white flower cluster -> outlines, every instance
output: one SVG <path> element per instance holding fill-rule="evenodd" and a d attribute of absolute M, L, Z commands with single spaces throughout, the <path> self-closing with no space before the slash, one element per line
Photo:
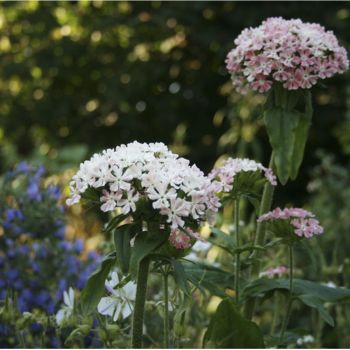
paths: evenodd
<path fill-rule="evenodd" d="M 254 172 L 258 171 L 263 172 L 265 177 L 273 186 L 277 185 L 276 177 L 273 173 L 271 169 L 265 167 L 261 164 L 249 159 L 234 158 L 228 158 L 221 167 L 213 169 L 209 175 L 209 176 L 213 181 L 213 186 L 216 186 L 218 192 L 228 192 L 232 191 L 234 179 L 237 174 L 241 172 Z"/>
<path fill-rule="evenodd" d="M 194 165 L 190 165 L 189 161 L 173 153 L 162 143 L 139 143 L 135 141 L 126 145 L 119 146 L 114 149 L 108 149 L 98 154 L 94 154 L 91 159 L 82 163 L 79 170 L 70 183 L 71 197 L 67 200 L 67 204 L 71 205 L 80 201 L 81 196 L 89 187 L 101 190 L 101 210 L 107 212 L 120 208 L 123 214 L 128 214 L 136 211 L 138 202 L 146 200 L 151 202 L 153 208 L 160 214 L 166 216 L 166 221 L 173 229 L 186 227 L 186 220 L 198 222 L 205 219 L 206 212 L 216 212 L 220 204 L 215 194 L 215 189 L 210 180 Z"/>

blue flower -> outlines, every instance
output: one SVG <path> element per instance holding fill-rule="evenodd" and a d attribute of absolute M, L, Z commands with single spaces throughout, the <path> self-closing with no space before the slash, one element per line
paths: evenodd
<path fill-rule="evenodd" d="M 56 232 L 55 230 L 54 237 L 59 239 L 63 239 L 65 235 L 65 227 L 63 227 L 59 228 Z"/>
<path fill-rule="evenodd" d="M 84 243 L 81 239 L 77 239 L 79 240 L 76 240 L 74 244 L 74 248 L 77 253 L 81 253 L 83 251 L 84 247 Z"/>
<path fill-rule="evenodd" d="M 39 179 L 44 175 L 45 171 L 45 167 L 42 165 L 40 165 L 37 169 L 37 170 L 34 176 L 35 178 Z"/>
<path fill-rule="evenodd" d="M 43 290 L 42 290 L 35 296 L 35 300 L 38 306 L 41 306 L 47 303 L 51 298 L 50 299 L 50 295 L 47 291 Z"/>
<path fill-rule="evenodd" d="M 29 253 L 29 248 L 28 246 L 23 244 L 23 245 L 18 246 L 17 249 L 17 253 L 20 255 L 28 255 Z"/>
<path fill-rule="evenodd" d="M 31 260 L 29 263 L 29 265 L 33 271 L 37 273 L 40 272 L 41 269 L 39 263 L 37 261 Z"/>
<path fill-rule="evenodd" d="M 5 271 L 5 275 L 8 280 L 11 281 L 11 282 L 16 280 L 19 276 L 19 271 L 15 268 L 10 268 L 9 270 Z"/>
<path fill-rule="evenodd" d="M 15 168 L 15 172 L 22 173 L 28 173 L 30 169 L 29 164 L 25 161 L 21 161 L 20 164 L 19 162 Z"/>
<path fill-rule="evenodd" d="M 63 241 L 59 243 L 59 247 L 64 250 L 67 251 L 71 250 L 72 248 L 72 244 L 70 242 L 66 241 Z"/>
<path fill-rule="evenodd" d="M 0 323 L 0 334 L 5 336 L 9 334 L 10 330 L 10 327 L 6 324 L 4 324 Z"/>
<path fill-rule="evenodd" d="M 57 186 L 49 186 L 47 189 L 47 193 L 54 199 L 58 200 L 60 198 L 61 194 L 60 188 Z"/>
<path fill-rule="evenodd" d="M 32 332 L 34 333 L 38 333 L 42 331 L 43 330 L 43 326 L 39 323 L 37 322 L 33 322 L 30 326 Z"/>
<path fill-rule="evenodd" d="M 23 286 L 23 282 L 20 280 L 16 280 L 12 285 L 13 288 L 17 290 L 21 290 Z"/>
<path fill-rule="evenodd" d="M 32 200 L 41 201 L 42 197 L 38 184 L 34 182 L 30 183 L 27 189 L 27 194 L 30 200 Z"/>
<path fill-rule="evenodd" d="M 30 289 L 26 288 L 22 290 L 21 295 L 22 298 L 27 300 L 31 300 L 33 297 L 33 295 Z"/>
<path fill-rule="evenodd" d="M 61 348 L 59 340 L 57 336 L 52 336 L 54 337 L 50 337 L 50 342 L 51 348 Z"/>
<path fill-rule="evenodd" d="M 5 210 L 5 215 L 6 219 L 10 221 L 15 221 L 13 220 L 17 219 L 21 221 L 25 220 L 24 219 L 24 216 L 22 212 L 20 210 L 12 208 L 9 208 Z"/>

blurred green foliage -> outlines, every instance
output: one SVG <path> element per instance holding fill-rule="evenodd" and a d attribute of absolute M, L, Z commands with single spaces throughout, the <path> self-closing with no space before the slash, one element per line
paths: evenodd
<path fill-rule="evenodd" d="M 300 17 L 304 20 L 318 22 L 334 32 L 347 49 L 350 43 L 350 8 L 346 2 L 323 2 L 315 7 L 313 3 L 271 2 L 112 2 L 90 1 L 50 2 L 25 1 L 21 2 L 5 2 L 0 5 L 0 114 L 1 118 L 0 139 L 2 167 L 12 164 L 16 156 L 29 156 L 34 150 L 47 158 L 56 158 L 59 147 L 78 144 L 87 145 L 89 153 L 136 139 L 140 141 L 162 141 L 173 146 L 174 150 L 189 157 L 205 170 L 210 169 L 218 155 L 224 152 L 258 158 L 266 163 L 270 152 L 266 136 L 259 120 L 259 107 L 264 99 L 260 96 L 240 96 L 233 92 L 224 62 L 227 51 L 233 46 L 233 40 L 244 27 L 257 25 L 268 16 Z M 349 127 L 350 123 L 350 92 L 349 73 L 326 82 L 327 86 L 316 88 L 314 96 L 315 111 L 313 127 L 307 147 L 304 170 L 297 182 L 289 188 L 291 193 L 305 189 L 307 167 L 315 162 L 314 153 L 315 148 L 324 148 L 339 155 L 350 153 Z"/>

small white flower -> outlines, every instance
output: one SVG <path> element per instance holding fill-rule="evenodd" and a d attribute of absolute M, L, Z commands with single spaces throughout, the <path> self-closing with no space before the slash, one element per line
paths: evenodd
<path fill-rule="evenodd" d="M 127 191 L 127 198 L 118 200 L 117 204 L 122 208 L 122 212 L 123 214 L 127 214 L 131 211 L 135 212 L 136 210 L 136 204 L 134 204 L 138 201 L 139 197 L 139 195 L 140 194 L 129 191 L 128 193 Z"/>
<path fill-rule="evenodd" d="M 190 207 L 188 202 L 180 198 L 175 198 L 177 199 L 172 199 L 170 202 L 170 208 L 163 208 L 161 209 L 161 213 L 165 215 L 168 215 L 168 219 L 167 222 L 171 223 L 172 230 L 178 227 L 183 227 L 185 221 L 181 218 L 188 216 Z"/>
<path fill-rule="evenodd" d="M 308 343 L 314 343 L 315 340 L 313 336 L 311 335 L 306 335 L 302 337 L 297 339 L 296 344 L 297 342 L 297 345 L 301 346 Z"/>
<path fill-rule="evenodd" d="M 102 297 L 97 307 L 99 313 L 103 315 L 107 315 L 113 318 L 113 321 L 117 321 L 121 314 L 123 319 L 127 318 L 132 312 L 133 307 L 132 304 L 135 299 L 136 295 L 136 284 L 133 282 L 129 282 L 124 286 L 122 288 L 114 289 L 118 284 L 119 282 L 118 274 L 116 272 L 112 272 L 110 280 L 106 280 L 105 285 L 106 288 L 110 294 L 110 297 Z"/>
<path fill-rule="evenodd" d="M 63 297 L 64 299 L 64 304 L 61 309 L 57 312 L 56 317 L 56 321 L 58 325 L 61 325 L 64 321 L 68 319 L 72 316 L 74 308 L 74 290 L 70 287 L 68 291 L 64 291 Z"/>
<path fill-rule="evenodd" d="M 207 252 L 212 246 L 213 245 L 209 242 L 205 241 L 199 241 L 199 240 L 193 245 L 192 249 L 196 252 Z"/>
<path fill-rule="evenodd" d="M 131 186 L 129 182 L 133 179 L 133 173 L 128 169 L 124 172 L 122 168 L 116 165 L 112 167 L 111 176 L 109 180 L 113 182 L 110 186 L 111 191 L 118 191 L 122 190 L 129 191 L 129 190 Z"/>
<path fill-rule="evenodd" d="M 102 193 L 103 194 L 100 198 L 100 201 L 104 203 L 104 204 L 101 205 L 101 210 L 105 212 L 111 211 L 115 209 L 117 203 L 115 202 L 121 199 L 122 194 L 119 192 L 108 192 L 107 190 L 103 190 Z"/>
<path fill-rule="evenodd" d="M 168 189 L 168 183 L 159 182 L 149 187 L 147 191 L 148 195 L 149 198 L 153 201 L 152 205 L 154 209 L 168 208 L 169 206 L 169 201 L 172 199 L 176 198 L 177 194 L 176 195 L 176 190 L 173 188 Z"/>

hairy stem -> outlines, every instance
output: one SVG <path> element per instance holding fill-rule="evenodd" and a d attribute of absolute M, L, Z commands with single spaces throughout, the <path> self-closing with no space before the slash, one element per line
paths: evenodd
<path fill-rule="evenodd" d="M 235 270 L 235 296 L 237 307 L 239 304 L 239 300 L 240 294 L 239 296 L 240 290 L 240 253 L 238 252 L 236 253 Z M 240 244 L 239 225 L 239 205 L 240 201 L 239 197 L 238 197 L 235 202 L 235 236 L 236 246 L 238 249 Z"/>
<path fill-rule="evenodd" d="M 140 262 L 137 277 L 137 286 L 135 304 L 133 316 L 132 331 L 132 348 L 134 349 L 138 348 L 142 348 L 143 324 L 145 303 L 146 299 L 147 285 L 148 276 L 150 261 L 148 258 L 145 258 Z"/>
<path fill-rule="evenodd" d="M 294 265 L 293 258 L 293 246 L 291 243 L 289 246 L 289 292 L 287 310 L 284 317 L 281 329 L 279 341 L 279 345 L 281 345 L 283 341 L 284 334 L 287 328 L 291 312 L 291 310 L 293 299 L 293 263 Z"/>
<path fill-rule="evenodd" d="M 164 289 L 164 321 L 163 325 L 164 329 L 164 343 L 163 345 L 165 349 L 168 349 L 169 347 L 169 306 L 168 287 L 168 274 L 166 271 L 163 275 L 163 279 L 164 285 L 163 283 Z"/>
<path fill-rule="evenodd" d="M 265 184 L 263 192 L 262 199 L 259 211 L 259 216 L 260 216 L 271 210 L 272 200 L 273 200 L 274 188 L 268 180 Z M 258 222 L 257 226 L 254 245 L 263 245 L 265 240 L 265 230 L 266 222 Z M 246 318 L 251 319 L 253 315 L 255 307 L 255 299 L 251 298 L 246 302 L 244 312 Z M 260 270 L 260 261 L 258 260 L 253 263 L 250 273 L 250 278 L 258 278 Z M 255 249 L 249 258 L 258 258 L 261 252 Z M 269 164 L 269 168 L 273 169 L 274 156 L 272 152 Z"/>

